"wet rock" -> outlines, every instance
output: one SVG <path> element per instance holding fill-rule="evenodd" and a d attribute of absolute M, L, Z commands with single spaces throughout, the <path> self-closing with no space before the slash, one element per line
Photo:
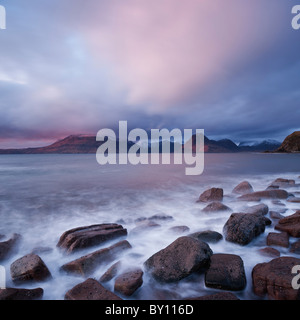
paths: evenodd
<path fill-rule="evenodd" d="M 271 245 L 278 246 L 279 246 L 287 248 L 289 247 L 289 235 L 285 232 L 278 233 L 272 232 L 270 232 L 267 237 L 267 239 L 266 241 L 268 246 L 273 246 Z"/>
<path fill-rule="evenodd" d="M 223 239 L 223 235 L 215 231 L 207 230 L 206 231 L 202 231 L 193 233 L 189 235 L 189 236 L 201 241 L 209 243 L 216 243 Z"/>
<path fill-rule="evenodd" d="M 300 254 L 300 240 L 297 241 L 291 244 L 290 251 L 291 252 L 296 254 Z"/>
<path fill-rule="evenodd" d="M 295 300 L 299 299 L 299 290 L 293 289 L 292 284 L 292 280 L 294 276 L 292 273 L 292 268 L 296 265 L 300 265 L 300 259 L 292 257 L 280 257 L 274 259 L 267 263 L 262 263 L 258 264 L 253 268 L 252 273 L 253 290 L 256 295 L 263 297 L 267 294 L 269 299 L 280 300 Z"/>
<path fill-rule="evenodd" d="M 107 241 L 115 239 L 127 235 L 127 230 L 118 224 L 97 224 L 99 225 L 94 225 L 76 228 L 69 230 L 62 234 L 57 245 L 59 247 L 65 249 L 70 253 L 76 250 L 102 244 Z"/>
<path fill-rule="evenodd" d="M 249 207 L 244 211 L 245 213 L 254 214 L 266 215 L 269 211 L 269 209 L 267 205 L 263 204 L 259 204 L 257 205 L 256 205 Z"/>
<path fill-rule="evenodd" d="M 21 235 L 16 233 L 12 235 L 12 236 L 9 240 L 1 242 L 0 243 L 0 262 L 8 258 L 14 251 L 21 238 Z"/>
<path fill-rule="evenodd" d="M 300 203 L 300 197 L 291 197 L 286 201 L 293 203 Z"/>
<path fill-rule="evenodd" d="M 16 288 L 7 288 L 5 289 L 0 289 L 0 301 L 3 300 L 34 300 L 41 299 L 43 295 L 43 289 L 41 288 L 30 289 Z"/>
<path fill-rule="evenodd" d="M 70 290 L 65 294 L 65 300 L 122 300 L 120 297 L 105 288 L 97 281 L 94 279 L 90 278 L 77 285 Z"/>
<path fill-rule="evenodd" d="M 277 249 L 270 247 L 267 247 L 259 249 L 259 253 L 262 255 L 269 257 L 280 257 L 280 253 Z"/>
<path fill-rule="evenodd" d="M 258 236 L 265 231 L 266 222 L 266 218 L 262 215 L 242 213 L 233 213 L 227 221 L 224 226 L 223 231 L 226 240 L 232 242 L 237 243 L 241 245 L 246 245 L 251 242 L 254 238 Z"/>
<path fill-rule="evenodd" d="M 270 218 L 276 220 L 278 220 L 283 218 L 285 217 L 278 212 L 276 211 L 270 211 Z"/>
<path fill-rule="evenodd" d="M 218 293 L 206 295 L 204 296 L 188 298 L 184 299 L 185 300 L 240 300 L 237 296 L 230 292 L 218 292 Z"/>
<path fill-rule="evenodd" d="M 119 271 L 122 265 L 120 261 L 119 261 L 115 263 L 101 276 L 101 277 L 99 281 L 104 283 L 109 281 L 115 277 Z"/>
<path fill-rule="evenodd" d="M 130 231 L 130 236 L 153 230 L 154 228 L 158 228 L 162 226 L 161 225 L 153 221 L 147 219 L 145 220 L 141 220 L 143 221 L 139 222 L 137 226 Z"/>
<path fill-rule="evenodd" d="M 190 228 L 187 226 L 175 226 L 168 229 L 170 230 L 170 231 L 174 233 L 179 234 L 184 233 L 190 231 Z"/>
<path fill-rule="evenodd" d="M 154 215 L 148 218 L 150 220 L 156 220 L 165 221 L 169 221 L 175 219 L 172 216 L 164 214 L 158 214 Z"/>
<path fill-rule="evenodd" d="M 173 282 L 178 281 L 186 277 L 192 273 L 206 267 L 209 263 L 212 252 L 210 248 L 206 243 L 187 236 L 184 236 L 179 238 L 165 248 L 151 256 L 144 264 L 147 271 L 157 280 L 161 282 Z"/>
<path fill-rule="evenodd" d="M 218 201 L 214 201 L 206 206 L 206 207 L 202 209 L 202 211 L 208 213 L 212 212 L 225 211 L 233 211 L 229 207 Z"/>
<path fill-rule="evenodd" d="M 39 255 L 40 254 L 49 253 L 53 251 L 54 250 L 50 247 L 36 247 L 34 248 L 33 248 L 31 253 Z"/>
<path fill-rule="evenodd" d="M 61 270 L 70 273 L 74 273 L 83 276 L 88 276 L 95 271 L 95 269 L 105 263 L 108 263 L 112 261 L 116 258 L 118 254 L 122 253 L 125 250 L 132 248 L 130 244 L 127 240 L 123 240 L 107 248 L 104 248 L 91 253 L 72 261 L 65 264 L 61 267 Z"/>
<path fill-rule="evenodd" d="M 277 226 L 276 224 L 275 229 L 280 231 L 287 232 L 290 236 L 295 237 L 300 237 L 300 210 L 297 211 L 297 212 L 292 215 L 285 217 L 279 220 Z"/>
<path fill-rule="evenodd" d="M 238 255 L 228 254 L 212 254 L 210 265 L 205 275 L 205 283 L 207 287 L 215 288 L 225 290 L 229 290 L 236 291 L 243 290 L 246 286 L 246 279 L 243 260 Z"/>
<path fill-rule="evenodd" d="M 115 281 L 114 290 L 126 296 L 131 296 L 143 283 L 143 273 L 142 269 L 138 268 L 137 269 L 125 272 L 118 276 Z"/>
<path fill-rule="evenodd" d="M 239 194 L 245 194 L 254 192 L 252 185 L 247 181 L 244 181 L 239 184 L 233 189 L 232 193 Z"/>
<path fill-rule="evenodd" d="M 287 191 L 279 189 L 274 189 L 276 190 L 269 190 L 259 191 L 243 195 L 237 198 L 240 200 L 247 201 L 259 201 L 262 199 L 286 199 L 288 198 L 288 194 Z"/>
<path fill-rule="evenodd" d="M 18 259 L 11 264 L 10 268 L 11 278 L 15 283 L 19 283 L 25 281 L 42 281 L 46 280 L 52 276 L 49 270 L 42 259 L 38 255 L 32 254 L 28 254 Z"/>
<path fill-rule="evenodd" d="M 199 197 L 198 202 L 205 202 L 218 201 L 222 201 L 223 199 L 223 189 L 221 188 L 212 188 L 203 192 Z"/>
<path fill-rule="evenodd" d="M 284 178 L 279 178 L 275 180 L 271 183 L 270 187 L 285 188 L 294 187 L 295 185 L 295 180 L 283 179 Z"/>

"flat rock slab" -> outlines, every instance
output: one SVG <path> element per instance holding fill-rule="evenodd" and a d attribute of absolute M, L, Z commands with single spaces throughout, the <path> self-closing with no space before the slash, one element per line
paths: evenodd
<path fill-rule="evenodd" d="M 245 194 L 254 192 L 252 185 L 247 181 L 244 181 L 239 184 L 233 189 L 232 193 L 239 194 Z"/>
<path fill-rule="evenodd" d="M 268 246 L 279 246 L 287 248 L 289 247 L 289 235 L 285 232 L 278 233 L 272 232 L 270 232 L 267 237 L 266 241 Z"/>
<path fill-rule="evenodd" d="M 207 287 L 215 288 L 225 290 L 239 291 L 244 289 L 246 286 L 246 277 L 245 273 L 243 260 L 238 255 L 228 254 L 212 254 L 210 265 L 205 275 L 205 283 Z"/>
<path fill-rule="evenodd" d="M 77 274 L 83 276 L 88 276 L 95 271 L 96 268 L 100 266 L 104 263 L 108 263 L 115 259 L 117 256 L 119 254 L 125 250 L 132 248 L 130 244 L 127 240 L 123 240 L 109 247 L 98 250 L 86 255 L 65 264 L 60 269 L 66 272 Z"/>
<path fill-rule="evenodd" d="M 266 205 L 262 203 L 262 204 L 255 205 L 250 207 L 246 208 L 244 212 L 247 213 L 253 214 L 257 214 L 266 215 L 269 211 L 269 207 Z"/>
<path fill-rule="evenodd" d="M 131 270 L 123 273 L 116 278 L 114 286 L 114 290 L 119 293 L 126 296 L 131 296 L 143 283 L 143 273 L 142 269 L 138 268 L 137 269 Z"/>
<path fill-rule="evenodd" d="M 25 281 L 42 281 L 46 280 L 51 277 L 51 274 L 44 262 L 38 255 L 34 254 L 28 254 L 18 259 L 11 264 L 10 269 L 11 277 L 13 281 L 17 283 Z"/>
<path fill-rule="evenodd" d="M 204 296 L 188 298 L 184 299 L 185 300 L 211 300 L 215 301 L 220 300 L 240 300 L 237 296 L 230 292 L 218 292 L 218 293 L 206 295 Z"/>
<path fill-rule="evenodd" d="M 65 249 L 70 253 L 76 250 L 93 246 L 102 244 L 107 241 L 115 239 L 119 237 L 127 235 L 127 230 L 122 227 L 124 226 L 117 224 L 97 224 L 99 225 L 94 225 L 75 228 L 67 231 L 62 234 L 57 245 L 59 247 Z"/>
<path fill-rule="evenodd" d="M 240 200 L 247 201 L 259 201 L 262 199 L 287 199 L 288 197 L 288 192 L 284 190 L 279 189 L 275 189 L 273 190 L 269 190 L 259 191 L 243 195 L 237 198 Z"/>
<path fill-rule="evenodd" d="M 30 289 L 14 288 L 8 288 L 4 289 L 0 289 L 0 301 L 3 300 L 32 300 L 41 299 L 43 295 L 43 289 L 41 288 Z"/>
<path fill-rule="evenodd" d="M 267 222 L 266 218 L 263 215 L 259 214 L 237 213 L 233 213 L 227 221 L 224 226 L 223 231 L 226 240 L 232 242 L 237 243 L 241 245 L 246 245 L 251 242 L 254 238 L 258 236 L 265 231 L 265 227 Z"/>
<path fill-rule="evenodd" d="M 206 243 L 187 236 L 184 236 L 179 238 L 165 248 L 151 256 L 144 264 L 148 272 L 157 280 L 161 282 L 173 282 L 178 281 L 186 277 L 192 273 L 202 268 L 206 267 L 209 263 L 212 252 L 210 248 Z"/>
<path fill-rule="evenodd" d="M 290 236 L 295 237 L 300 237 L 300 210 L 297 211 L 297 212 L 289 216 L 283 218 L 279 220 L 277 226 L 276 224 L 275 229 L 280 231 L 287 232 Z"/>
<path fill-rule="evenodd" d="M 300 259 L 292 257 L 279 257 L 281 258 L 276 258 L 267 263 L 262 263 L 258 264 L 253 268 L 252 273 L 253 290 L 256 295 L 263 297 L 266 295 L 271 299 L 276 300 L 297 300 L 300 298 L 299 291 L 292 287 L 292 280 L 295 275 L 296 274 L 292 274 L 292 268 L 297 265 L 300 265 Z"/>
<path fill-rule="evenodd" d="M 85 281 L 77 285 L 70 290 L 65 294 L 65 300 L 122 300 L 121 298 L 112 292 L 103 287 L 99 282 L 93 279 L 90 278 Z"/>

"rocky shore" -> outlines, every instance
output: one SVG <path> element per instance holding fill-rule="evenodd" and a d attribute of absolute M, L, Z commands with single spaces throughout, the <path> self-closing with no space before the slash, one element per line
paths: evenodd
<path fill-rule="evenodd" d="M 78 276 L 78 284 L 70 289 L 66 289 L 64 299 L 69 300 L 116 300 L 136 298 L 138 291 L 143 289 L 145 276 L 162 288 L 160 293 L 149 299 L 164 299 L 163 288 L 169 284 L 175 284 L 188 279 L 193 282 L 196 276 L 201 275 L 195 282 L 196 287 L 201 280 L 208 291 L 206 295 L 185 297 L 184 300 L 227 300 L 240 299 L 236 293 L 251 289 L 254 299 L 287 300 L 300 300 L 299 282 L 295 270 L 300 270 L 300 210 L 294 209 L 292 214 L 285 214 L 290 204 L 300 205 L 300 185 L 294 180 L 278 178 L 263 190 L 255 190 L 249 181 L 244 181 L 233 187 L 231 194 L 225 194 L 222 188 L 215 187 L 202 191 L 195 201 L 200 209 L 200 213 L 209 215 L 215 220 L 221 211 L 229 215 L 221 233 L 214 230 L 208 230 L 190 233 L 190 225 L 170 226 L 169 231 L 179 236 L 173 242 L 148 257 L 142 265 L 130 265 L 124 263 L 125 254 L 135 245 L 127 236 L 159 228 L 160 223 L 167 223 L 174 218 L 170 215 L 154 215 L 150 217 L 137 219 L 135 227 L 127 231 L 126 223 L 102 223 L 78 227 L 65 231 L 57 240 L 57 248 L 66 259 L 66 263 L 57 262 L 57 270 L 66 276 L 72 275 Z M 10 258 L 14 258 L 7 275 L 17 287 L 0 289 L 0 300 L 18 300 L 43 299 L 44 291 L 43 284 L 53 279 L 53 272 L 42 259 L 42 252 L 54 249 L 42 247 L 31 249 L 26 252 L 19 252 L 22 235 L 14 234 L 8 238 L 4 235 L 0 235 L 0 264 Z M 245 264 L 241 256 L 229 252 L 213 252 L 213 244 L 223 241 L 241 246 L 246 252 L 248 247 L 258 236 L 263 238 L 256 254 L 265 257 L 265 262 L 254 265 L 250 278 L 245 271 Z M 100 278 L 95 279 L 94 274 L 100 266 L 106 269 Z M 181 299 L 181 294 L 175 290 L 173 294 L 173 299 Z M 236 212 L 230 206 L 230 202 L 235 209 L 239 205 L 241 209 Z M 272 209 L 267 205 L 267 201 L 272 204 Z M 113 283 L 113 288 L 106 283 Z M 226 206 L 223 202 L 226 197 Z"/>

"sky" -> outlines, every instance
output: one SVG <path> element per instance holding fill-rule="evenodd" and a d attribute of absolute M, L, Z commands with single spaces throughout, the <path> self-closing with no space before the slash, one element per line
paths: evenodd
<path fill-rule="evenodd" d="M 236 142 L 259 139 L 275 139 L 282 141 L 287 135 L 300 128 L 300 30 L 294 30 L 291 25 L 293 5 L 300 4 L 300 0 L 150 0 L 25 0 L 0 0 L 0 4 L 6 8 L 6 30 L 0 30 L 0 148 L 42 146 L 71 134 L 95 134 L 102 128 L 116 129 L 120 121 L 127 120 L 129 128 L 142 128 L 146 130 L 161 128 L 204 129 L 205 135 L 212 139 L 229 138 Z"/>

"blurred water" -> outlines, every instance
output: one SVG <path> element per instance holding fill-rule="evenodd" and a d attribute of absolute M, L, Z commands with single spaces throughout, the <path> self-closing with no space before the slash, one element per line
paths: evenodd
<path fill-rule="evenodd" d="M 221 233 L 230 213 L 201 213 L 204 204 L 195 203 L 200 194 L 210 187 L 220 187 L 224 189 L 224 203 L 236 211 L 240 211 L 247 205 L 243 202 L 237 202 L 231 195 L 232 189 L 243 180 L 248 180 L 256 190 L 263 190 L 275 179 L 279 177 L 293 179 L 300 183 L 300 163 L 298 154 L 205 154 L 205 172 L 199 176 L 185 176 L 185 165 L 117 165 L 99 166 L 94 155 L 0 155 L 0 233 L 9 237 L 14 231 L 23 235 L 19 252 L 2 263 L 8 272 L 7 286 L 15 286 L 11 281 L 9 274 L 9 266 L 16 259 L 30 252 L 33 248 L 43 246 L 52 248 L 52 252 L 45 252 L 40 254 L 52 273 L 53 279 L 41 285 L 45 290 L 44 299 L 63 299 L 65 292 L 84 279 L 60 273 L 58 268 L 64 263 L 82 255 L 90 250 L 77 253 L 71 257 L 64 254 L 55 247 L 61 234 L 70 228 L 98 223 L 120 222 L 129 232 L 127 239 L 134 247 L 123 256 L 123 266 L 143 266 L 143 262 L 154 253 L 168 245 L 179 236 L 168 229 L 173 226 L 185 225 L 190 228 L 190 232 L 210 229 Z M 172 285 L 164 286 L 154 283 L 145 273 L 143 287 L 129 299 L 182 298 L 207 294 L 215 291 L 205 287 L 202 275 L 195 275 Z M 265 244 L 265 237 L 275 226 L 266 228 L 265 233 L 253 241 L 246 248 L 224 241 L 210 245 L 214 253 L 234 253 L 240 255 L 244 261 L 248 281 L 247 289 L 236 294 L 243 299 L 257 299 L 251 292 L 251 272 L 254 265 L 271 259 L 259 255 L 258 249 Z M 135 219 L 143 217 L 150 217 L 156 214 L 164 214 L 172 216 L 173 220 L 156 221 L 161 227 L 138 233 L 129 233 L 136 226 Z M 286 216 L 293 213 L 295 209 L 300 209 L 299 205 L 283 201 L 287 206 Z M 92 276 L 98 279 L 109 265 L 100 267 Z M 276 206 L 270 201 L 264 201 L 270 208 L 276 210 Z M 290 255 L 288 249 L 278 248 L 283 255 Z M 107 288 L 113 290 L 113 281 L 106 284 Z M 300 188 L 294 188 L 289 192 L 299 192 Z M 26 285 L 26 287 L 37 287 L 41 284 Z M 107 242 L 103 247 L 110 246 Z"/>

